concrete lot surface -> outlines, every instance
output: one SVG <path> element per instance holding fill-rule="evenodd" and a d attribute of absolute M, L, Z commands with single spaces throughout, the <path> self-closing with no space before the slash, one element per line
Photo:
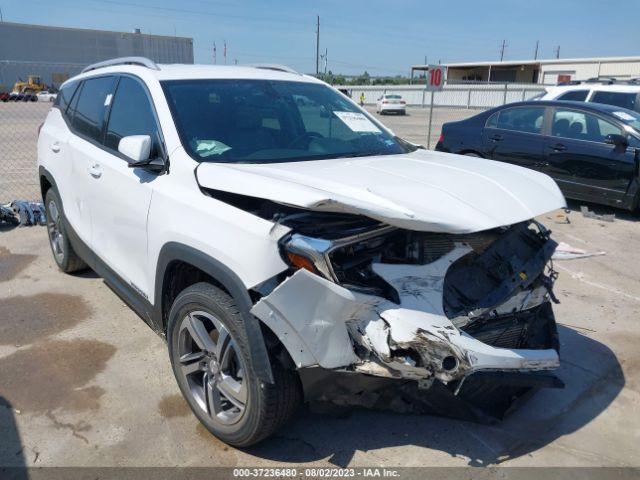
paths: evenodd
<path fill-rule="evenodd" d="M 604 250 L 607 255 L 555 263 L 560 275 L 555 291 L 562 303 L 555 308 L 560 330 L 562 365 L 559 374 L 567 388 L 541 392 L 500 425 L 486 426 L 430 416 L 405 415 L 378 411 L 356 410 L 341 418 L 301 411 L 295 422 L 258 446 L 242 451 L 222 444 L 202 429 L 180 396 L 170 368 L 166 345 L 92 272 L 71 276 L 61 273 L 54 265 L 43 226 L 0 231 L 0 466 L 232 466 L 321 465 L 356 466 L 456 466 L 497 464 L 515 466 L 639 466 L 640 392 L 638 369 L 640 365 L 638 319 L 640 312 L 640 243 L 638 217 L 619 212 L 614 224 L 587 218 L 575 211 L 569 215 L 571 224 L 557 224 L 553 214 L 539 218 L 554 230 L 554 238 L 591 251 Z"/>

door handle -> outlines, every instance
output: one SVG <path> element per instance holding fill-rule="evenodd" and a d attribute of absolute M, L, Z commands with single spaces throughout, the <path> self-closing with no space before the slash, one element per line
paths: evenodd
<path fill-rule="evenodd" d="M 538 162 L 533 164 L 533 167 L 536 168 L 544 168 L 549 166 L 550 165 L 548 161 L 547 163 L 546 161 L 544 162 Z"/>
<path fill-rule="evenodd" d="M 498 134 L 494 134 L 489 137 L 490 140 L 496 142 L 503 140 L 503 136 Z"/>
<path fill-rule="evenodd" d="M 88 171 L 91 176 L 96 179 L 101 177 L 102 173 L 99 164 L 94 164 L 93 166 L 89 167 Z"/>
<path fill-rule="evenodd" d="M 55 142 L 50 145 L 51 150 L 55 153 L 58 153 L 60 150 L 60 146 L 59 142 Z"/>
<path fill-rule="evenodd" d="M 555 151 L 563 151 L 567 149 L 567 148 L 565 145 L 558 143 L 549 147 Z"/>

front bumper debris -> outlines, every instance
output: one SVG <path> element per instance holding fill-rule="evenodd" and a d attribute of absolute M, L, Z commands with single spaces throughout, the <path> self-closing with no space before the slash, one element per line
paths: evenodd
<path fill-rule="evenodd" d="M 355 254 L 340 251 L 331 258 L 336 263 L 339 258 L 337 278 L 357 279 L 356 271 L 348 270 L 351 258 L 360 263 L 362 255 L 372 255 L 369 276 L 375 279 L 378 296 L 357 286 L 350 288 L 304 269 L 297 270 L 255 304 L 251 311 L 274 332 L 286 348 L 300 372 L 330 370 L 337 374 L 361 376 L 362 392 L 379 392 L 381 379 L 400 383 L 405 396 L 413 389 L 418 389 L 411 402 L 444 415 L 443 407 L 466 402 L 470 416 L 479 421 L 482 411 L 492 418 L 499 418 L 510 408 L 512 401 L 533 389 L 561 386 L 561 382 L 547 373 L 559 366 L 557 330 L 551 306 L 554 272 L 547 265 L 556 245 L 541 226 L 537 232 L 526 224 L 519 224 L 503 231 L 465 240 L 464 236 L 419 238 L 418 242 L 430 242 L 432 252 L 419 252 L 422 261 L 407 263 L 384 262 L 383 242 L 370 241 Z M 327 390 L 319 395 L 309 394 L 309 398 L 331 396 Z"/>

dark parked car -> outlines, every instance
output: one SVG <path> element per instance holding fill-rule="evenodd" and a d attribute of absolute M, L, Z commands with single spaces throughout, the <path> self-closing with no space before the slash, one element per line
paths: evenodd
<path fill-rule="evenodd" d="M 10 94 L 8 93 L 10 92 L 1 92 L 0 95 L 0 101 L 5 102 L 9 101 Z"/>
<path fill-rule="evenodd" d="M 510 104 L 483 112 L 466 120 L 444 124 L 436 149 L 440 151 L 473 156 L 511 163 L 540 171 L 549 175 L 556 181 L 566 197 L 633 210 L 637 208 L 640 198 L 638 163 L 640 159 L 640 113 L 611 105 L 564 101 L 531 101 Z"/>

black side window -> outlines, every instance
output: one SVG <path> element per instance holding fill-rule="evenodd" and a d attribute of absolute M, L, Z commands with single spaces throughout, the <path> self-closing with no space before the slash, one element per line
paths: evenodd
<path fill-rule="evenodd" d="M 588 96 L 589 90 L 573 90 L 575 91 L 570 91 L 558 97 L 557 100 L 574 101 L 585 101 Z"/>
<path fill-rule="evenodd" d="M 57 95 L 54 105 L 58 107 L 64 113 L 72 98 L 80 82 L 72 82 L 64 85 L 60 90 Z"/>
<path fill-rule="evenodd" d="M 496 112 L 489 117 L 486 122 L 486 128 L 497 128 L 498 122 L 498 117 L 500 112 Z"/>
<path fill-rule="evenodd" d="M 502 129 L 530 133 L 541 133 L 545 109 L 544 107 L 517 107 L 510 108 L 500 111 L 497 124 L 497 129 Z"/>
<path fill-rule="evenodd" d="M 115 77 L 102 77 L 84 80 L 77 103 L 74 100 L 75 110 L 73 114 L 72 125 L 77 132 L 97 141 L 101 141 L 101 135 L 105 112 L 112 92 Z"/>
<path fill-rule="evenodd" d="M 152 141 L 151 158 L 158 156 L 158 128 L 150 101 L 142 85 L 137 81 L 129 77 L 121 77 L 111 108 L 105 141 L 105 146 L 117 151 L 120 140 L 124 137 L 132 135 L 149 135 Z"/>
<path fill-rule="evenodd" d="M 611 92 L 605 91 L 596 91 L 592 97 L 591 102 L 606 104 L 626 108 L 631 110 L 635 110 L 636 97 L 636 93 Z"/>

